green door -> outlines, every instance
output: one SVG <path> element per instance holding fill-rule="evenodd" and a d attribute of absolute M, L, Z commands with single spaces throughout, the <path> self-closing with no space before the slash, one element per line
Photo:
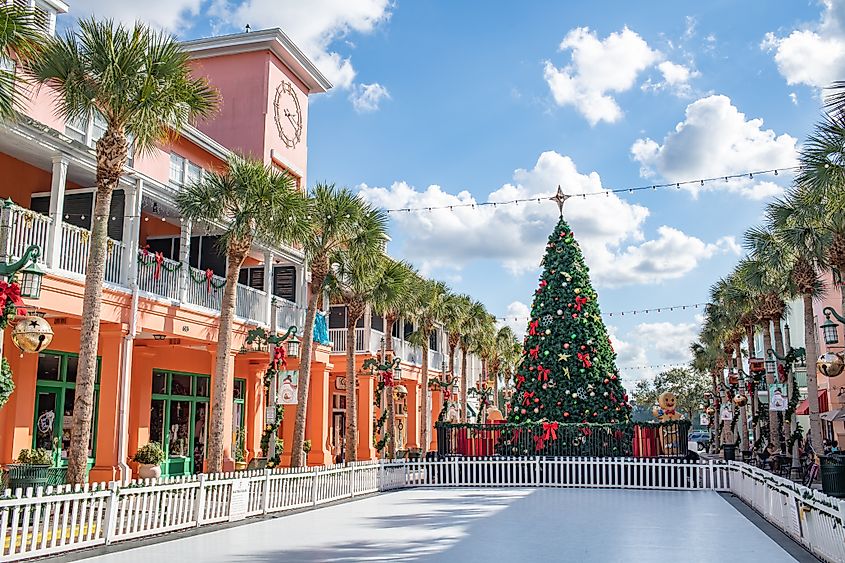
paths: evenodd
<path fill-rule="evenodd" d="M 209 411 L 209 376 L 205 375 L 155 370 L 153 374 L 150 428 L 150 440 L 161 443 L 168 459 L 162 464 L 162 474 L 168 476 L 189 475 L 203 471 L 206 445 Z"/>

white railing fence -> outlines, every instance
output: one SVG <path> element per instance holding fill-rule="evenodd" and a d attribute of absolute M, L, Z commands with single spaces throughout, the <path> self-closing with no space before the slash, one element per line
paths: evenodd
<path fill-rule="evenodd" d="M 175 301 L 179 299 L 179 290 L 181 263 L 167 258 L 162 258 L 162 264 L 156 280 L 156 257 L 151 252 L 145 255 L 143 250 L 138 250 L 136 258 L 139 262 L 137 270 L 137 282 L 139 290 L 167 298 Z"/>
<path fill-rule="evenodd" d="M 270 320 L 266 317 L 268 312 L 267 305 L 267 295 L 264 291 L 258 290 L 248 286 L 237 284 L 236 311 L 236 315 L 244 319 L 252 320 L 264 324 L 268 324 Z"/>
<path fill-rule="evenodd" d="M 90 242 L 90 231 L 67 223 L 62 223 L 60 258 L 59 268 L 71 272 L 82 275 L 86 273 L 87 264 Z M 121 242 L 109 239 L 105 269 L 105 281 L 116 284 L 121 283 L 121 275 L 123 263 L 123 246 Z"/>
<path fill-rule="evenodd" d="M 822 560 L 833 562 L 845 561 L 845 501 L 833 498 L 762 470 L 739 462 L 728 462 L 727 469 L 730 479 L 730 491 L 759 513 L 767 520 Z"/>
<path fill-rule="evenodd" d="M 844 502 L 809 490 L 755 468 L 736 462 L 683 462 L 655 459 L 615 458 L 474 458 L 439 461 L 367 462 L 312 468 L 257 470 L 118 484 L 117 483 L 8 492 L 0 496 L 0 560 L 9 561 L 36 557 L 206 525 L 313 506 L 372 493 L 408 487 L 535 487 L 713 491 L 732 492 L 816 555 L 827 561 L 845 561 L 845 533 L 843 529 Z"/>
<path fill-rule="evenodd" d="M 329 329 L 329 337 L 332 343 L 331 353 L 346 353 L 346 339 L 347 329 L 343 328 L 338 329 Z M 355 352 L 360 353 L 365 352 L 364 332 L 365 328 L 355 328 Z"/>
<path fill-rule="evenodd" d="M 191 267 L 189 271 L 189 278 L 187 284 L 187 299 L 188 303 L 219 311 L 221 307 L 221 304 L 225 279 L 219 276 L 212 275 L 209 282 L 205 271 Z"/>
<path fill-rule="evenodd" d="M 279 330 L 285 330 L 291 326 L 296 326 L 299 330 L 298 334 L 301 338 L 305 320 L 305 310 L 300 306 L 295 303 L 279 297 L 275 297 L 276 309 L 276 325 Z"/>
<path fill-rule="evenodd" d="M 21 257 L 30 245 L 37 245 L 42 253 L 41 258 L 42 263 L 46 257 L 49 229 L 52 221 L 49 217 L 31 210 L 13 206 L 12 210 L 7 252 L 9 256 L 16 259 Z"/>

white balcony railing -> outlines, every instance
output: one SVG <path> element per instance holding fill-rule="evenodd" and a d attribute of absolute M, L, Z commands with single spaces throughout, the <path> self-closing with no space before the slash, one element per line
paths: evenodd
<path fill-rule="evenodd" d="M 293 326 L 297 327 L 298 331 L 298 336 L 302 337 L 302 332 L 304 327 L 305 315 L 304 309 L 296 304 L 283 298 L 275 297 L 276 309 L 276 325 L 278 330 L 282 331 L 287 330 L 288 327 Z"/>
<path fill-rule="evenodd" d="M 189 278 L 187 286 L 187 302 L 191 304 L 218 311 L 220 310 L 225 279 L 219 276 L 213 275 L 207 277 L 206 272 L 195 268 L 191 267 L 189 271 Z"/>
<path fill-rule="evenodd" d="M 255 289 L 251 287 L 237 284 L 236 315 L 242 318 L 255 321 L 264 324 L 268 324 L 269 320 L 267 317 L 267 294 L 263 291 Z"/>
<path fill-rule="evenodd" d="M 52 221 L 49 217 L 31 210 L 13 206 L 12 211 L 7 253 L 12 258 L 21 258 L 29 245 L 37 245 L 41 252 L 42 262 L 46 254 L 49 229 Z"/>
<path fill-rule="evenodd" d="M 347 329 L 342 328 L 340 329 L 329 329 L 329 337 L 332 343 L 332 353 L 346 353 L 346 341 Z M 362 353 L 365 351 L 364 340 L 364 328 L 355 328 L 355 353 Z"/>
<path fill-rule="evenodd" d="M 143 251 L 139 249 L 137 258 L 139 262 L 137 280 L 139 290 L 174 300 L 179 300 L 179 287 L 181 263 L 163 257 L 161 266 L 158 270 L 158 276 L 156 275 L 157 267 L 155 255 L 151 254 L 145 255 Z"/>
<path fill-rule="evenodd" d="M 86 274 L 88 255 L 90 244 L 90 231 L 67 223 L 62 223 L 60 255 L 60 262 L 59 267 L 64 270 L 82 275 Z M 105 281 L 112 283 L 121 283 L 121 275 L 123 263 L 123 247 L 120 242 L 109 239 L 105 270 Z"/>

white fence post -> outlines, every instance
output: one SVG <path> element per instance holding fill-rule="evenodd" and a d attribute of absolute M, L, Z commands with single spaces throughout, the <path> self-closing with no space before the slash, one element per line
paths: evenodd
<path fill-rule="evenodd" d="M 317 468 L 315 468 L 311 475 L 312 475 L 312 505 L 315 506 L 317 505 L 318 493 L 318 477 Z"/>
<path fill-rule="evenodd" d="M 353 464 L 350 469 L 349 476 L 350 498 L 354 498 L 356 493 L 355 492 L 355 465 Z"/>
<path fill-rule="evenodd" d="M 116 482 L 110 482 L 110 494 L 107 498 L 106 503 L 105 541 L 106 545 L 111 544 L 116 533 L 117 523 L 117 514 L 119 506 L 118 483 Z"/>
<path fill-rule="evenodd" d="M 203 523 L 206 501 L 206 484 L 207 474 L 201 473 L 198 480 L 199 486 L 197 492 L 197 497 L 195 503 L 195 512 L 197 527 L 201 526 Z"/>
<path fill-rule="evenodd" d="M 271 470 L 264 468 L 264 479 L 262 495 L 262 514 L 266 515 L 268 512 L 270 492 L 270 482 Z"/>

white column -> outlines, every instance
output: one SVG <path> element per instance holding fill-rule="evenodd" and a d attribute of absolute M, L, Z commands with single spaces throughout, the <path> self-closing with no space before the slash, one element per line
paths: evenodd
<path fill-rule="evenodd" d="M 274 298 L 272 290 L 273 290 L 273 282 L 274 256 L 271 250 L 265 248 L 264 255 L 264 264 L 263 289 L 267 295 L 267 299 L 265 304 L 266 318 L 268 321 L 268 325 L 273 326 L 273 320 L 271 316 L 274 312 L 272 305 L 272 302 Z"/>
<path fill-rule="evenodd" d="M 57 155 L 52 158 L 53 165 L 52 170 L 51 189 L 49 215 L 52 221 L 48 231 L 47 248 L 45 250 L 47 268 L 58 268 L 61 249 L 62 226 L 63 218 L 63 211 L 66 183 L 67 169 L 69 162 L 65 155 Z"/>
<path fill-rule="evenodd" d="M 298 306 L 303 307 L 307 306 L 307 288 L 308 286 L 307 271 L 304 264 L 295 264 L 295 301 Z"/>
<path fill-rule="evenodd" d="M 122 241 L 124 248 L 124 263 L 121 268 L 124 275 L 124 285 L 130 286 L 137 281 L 137 277 L 141 206 L 143 191 L 143 182 L 142 178 L 137 178 L 133 186 L 124 188 L 124 219 Z"/>
<path fill-rule="evenodd" d="M 192 231 L 192 224 L 190 220 L 184 219 L 181 225 L 179 261 L 182 265 L 180 270 L 179 283 L 179 300 L 186 303 L 187 297 L 188 285 L 190 281 L 190 250 Z"/>

